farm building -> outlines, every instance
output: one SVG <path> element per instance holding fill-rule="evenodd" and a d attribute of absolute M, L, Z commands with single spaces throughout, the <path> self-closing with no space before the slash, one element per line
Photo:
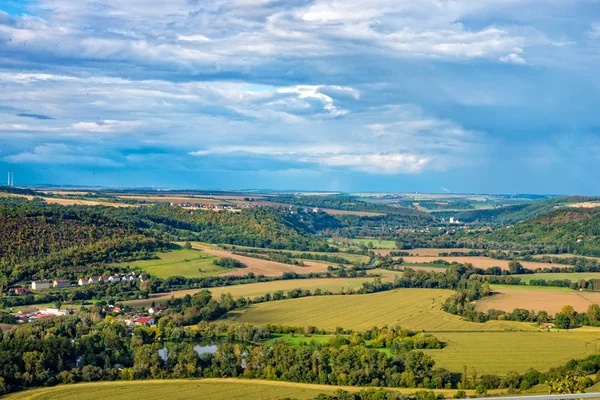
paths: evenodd
<path fill-rule="evenodd" d="M 36 281 L 33 281 L 31 284 L 31 288 L 34 290 L 45 290 L 50 289 L 51 285 L 51 282 L 48 280 L 40 280 Z"/>
<path fill-rule="evenodd" d="M 136 325 L 142 325 L 153 326 L 154 324 L 154 319 L 150 317 L 140 317 L 135 319 L 134 318 L 133 323 Z"/>
<path fill-rule="evenodd" d="M 60 289 L 67 288 L 71 286 L 71 282 L 68 280 L 61 280 L 55 279 L 53 282 L 53 288 Z"/>

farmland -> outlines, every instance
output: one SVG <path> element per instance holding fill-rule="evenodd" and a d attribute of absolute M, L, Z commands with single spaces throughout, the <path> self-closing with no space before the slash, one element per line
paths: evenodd
<path fill-rule="evenodd" d="M 206 288 L 212 292 L 214 297 L 218 297 L 224 293 L 231 293 L 234 298 L 238 297 L 251 298 L 274 292 L 281 290 L 285 292 L 297 288 L 309 290 L 313 291 L 318 288 L 324 291 L 328 290 L 335 294 L 342 290 L 355 289 L 361 287 L 364 282 L 372 281 L 374 278 L 315 278 L 313 279 L 281 280 L 228 286 L 211 288 Z M 136 307 L 145 307 L 150 306 L 153 302 L 160 304 L 171 298 L 181 298 L 188 294 L 191 295 L 205 289 L 190 289 L 188 290 L 182 290 L 165 293 L 158 293 L 150 295 L 148 299 L 125 301 L 124 304 Z"/>
<path fill-rule="evenodd" d="M 514 286 L 492 285 L 493 295 L 478 301 L 477 308 L 480 311 L 486 311 L 492 309 L 496 309 L 509 312 L 516 308 L 524 308 L 528 310 L 541 311 L 546 311 L 552 314 L 559 312 L 564 305 L 572 305 L 577 312 L 585 312 L 590 304 L 595 303 L 600 303 L 600 293 L 594 292 L 580 292 L 574 291 L 568 288 L 562 288 L 531 286 Z"/>
<path fill-rule="evenodd" d="M 500 267 L 504 270 L 508 270 L 509 260 L 501 260 L 480 256 L 459 256 L 455 257 L 451 256 L 444 257 L 408 256 L 403 258 L 405 263 L 426 263 L 435 261 L 441 259 L 449 262 L 466 263 L 472 264 L 476 267 L 485 269 L 496 266 Z M 569 267 L 568 265 L 560 264 L 555 264 L 536 262 L 520 261 L 522 266 L 527 269 L 539 269 L 537 268 L 545 269 L 553 267 Z"/>
<path fill-rule="evenodd" d="M 281 324 L 297 326 L 311 325 L 327 329 L 334 329 L 339 326 L 347 329 L 362 330 L 377 326 L 390 326 L 399 325 L 405 328 L 418 331 L 483 331 L 528 330 L 534 329 L 525 324 L 503 321 L 492 321 L 482 324 L 466 321 L 457 316 L 446 313 L 440 308 L 442 302 L 453 291 L 434 289 L 401 289 L 379 293 L 345 296 L 321 296 L 270 302 L 250 306 L 230 313 L 228 320 L 232 322 L 251 323 L 260 325 L 275 321 Z"/>
<path fill-rule="evenodd" d="M 210 379 L 174 379 L 88 383 L 82 383 L 75 385 L 65 385 L 49 388 L 41 388 L 13 394 L 2 398 L 7 400 L 101 400 L 109 398 L 113 400 L 129 400 L 138 398 L 142 390 L 146 399 L 157 399 L 168 398 L 174 400 L 189 400 L 201 398 L 205 400 L 212 400 L 247 399 L 251 400 L 293 398 L 300 400 L 312 399 L 321 393 L 332 394 L 339 388 L 353 393 L 365 388 L 311 384 L 258 380 L 238 379 L 208 378 Z M 447 397 L 452 396 L 457 390 L 440 389 L 434 391 Z M 390 390 L 402 393 L 414 393 L 417 389 L 405 388 L 394 388 Z M 474 391 L 467 391 L 469 395 Z"/>
<path fill-rule="evenodd" d="M 125 263 L 120 263 L 125 265 L 140 269 L 158 278 L 166 278 L 172 276 L 182 276 L 188 278 L 192 278 L 214 276 L 231 270 L 214 265 L 214 261 L 219 257 L 192 249 L 186 249 L 179 247 L 176 250 L 156 253 L 158 259 L 142 260 Z"/>
<path fill-rule="evenodd" d="M 571 273 L 537 273 L 533 274 L 513 275 L 520 278 L 523 283 L 528 283 L 532 280 L 537 279 L 552 281 L 553 280 L 568 280 L 572 282 L 576 282 L 580 279 L 590 280 L 591 279 L 600 279 L 600 272 L 573 272 Z"/>
<path fill-rule="evenodd" d="M 237 276 L 246 275 L 251 271 L 257 275 L 274 276 L 279 276 L 286 272 L 294 272 L 298 274 L 306 274 L 314 272 L 322 272 L 326 271 L 329 264 L 313 261 L 305 261 L 303 267 L 266 260 L 234 254 L 230 251 L 218 249 L 213 247 L 207 247 L 203 245 L 194 243 L 192 248 L 200 249 L 204 252 L 211 255 L 222 258 L 233 258 L 245 264 L 248 267 L 225 272 L 223 275 L 233 275 Z"/>
<path fill-rule="evenodd" d="M 454 371 L 460 371 L 465 364 L 470 369 L 475 367 L 479 374 L 493 373 L 503 375 L 510 371 L 514 371 L 522 373 L 531 367 L 544 372 L 553 366 L 562 365 L 574 358 L 582 358 L 591 354 L 596 354 L 600 348 L 600 332 L 559 331 L 561 332 L 486 332 L 436 333 L 436 337 L 446 343 L 446 347 L 440 350 L 424 350 L 436 360 L 436 365 Z"/>

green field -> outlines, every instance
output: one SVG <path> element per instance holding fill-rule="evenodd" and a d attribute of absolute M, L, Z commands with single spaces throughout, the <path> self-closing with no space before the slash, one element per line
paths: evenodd
<path fill-rule="evenodd" d="M 143 398 L 150 400 L 166 399 L 173 400 L 194 400 L 198 399 L 207 400 L 272 400 L 286 398 L 292 398 L 300 400 L 312 399 L 321 393 L 332 394 L 339 389 L 355 392 L 365 388 L 357 387 L 346 387 L 273 381 L 238 379 L 231 378 L 227 379 L 213 378 L 215 379 L 196 379 L 125 381 L 89 383 L 81 383 L 73 385 L 62 385 L 54 387 L 37 389 L 16 393 L 1 398 L 7 400 L 130 400 Z M 434 390 L 446 397 L 451 397 L 457 390 Z M 392 390 L 403 393 L 413 393 L 419 389 L 410 388 L 406 389 L 394 388 Z M 472 395 L 474 391 L 466 391 Z"/>
<path fill-rule="evenodd" d="M 497 284 L 493 284 L 489 286 L 493 290 L 511 289 L 512 290 L 537 291 L 562 292 L 569 292 L 574 293 L 574 291 L 567 287 L 538 286 L 520 285 L 511 285 Z"/>
<path fill-rule="evenodd" d="M 214 264 L 214 260 L 218 259 L 218 257 L 196 250 L 190 249 L 186 249 L 178 246 L 173 251 L 155 253 L 158 259 L 140 260 L 126 263 L 112 264 L 116 266 L 121 266 L 125 265 L 142 270 L 158 278 L 167 278 L 173 276 L 182 276 L 188 278 L 194 278 L 212 276 L 228 271 L 229 269 L 220 267 Z"/>
<path fill-rule="evenodd" d="M 283 341 L 287 345 L 296 346 L 300 346 L 305 344 L 316 343 L 327 343 L 332 335 L 313 335 L 307 336 L 295 334 L 273 334 L 271 339 L 266 342 L 271 344 L 277 341 Z"/>
<path fill-rule="evenodd" d="M 433 268 L 446 269 L 450 266 L 444 264 L 428 263 L 403 263 L 402 266 L 405 267 L 426 267 Z"/>
<path fill-rule="evenodd" d="M 513 276 L 521 278 L 521 282 L 529 283 L 532 279 L 555 280 L 569 280 L 575 282 L 580 279 L 586 279 L 584 280 L 595 279 L 600 279 L 600 272 L 575 272 L 571 273 L 537 273 L 533 274 L 513 275 Z"/>
<path fill-rule="evenodd" d="M 218 297 L 222 294 L 227 293 L 231 293 L 234 298 L 244 297 L 247 298 L 252 298 L 281 290 L 287 292 L 293 289 L 307 289 L 313 291 L 318 288 L 324 291 L 328 290 L 333 293 L 338 293 L 344 290 L 361 288 L 364 282 L 372 281 L 375 278 L 313 278 L 309 279 L 282 280 L 226 286 L 210 288 L 206 288 L 212 293 L 213 297 Z M 163 293 L 153 294 L 147 299 L 123 301 L 122 304 L 134 307 L 148 307 L 153 303 L 162 304 L 173 297 L 180 298 L 200 292 L 205 289 L 189 289 Z"/>
<path fill-rule="evenodd" d="M 269 249 L 260 248 L 244 246 L 235 246 L 235 249 L 240 251 L 252 249 L 262 251 L 269 251 L 291 253 L 294 258 L 315 261 L 319 260 L 312 260 L 302 256 L 307 254 L 316 255 L 324 255 L 334 257 L 338 257 L 343 258 L 347 260 L 351 263 L 359 263 L 363 262 L 365 263 L 370 261 L 370 257 L 363 255 L 357 254 L 353 254 L 342 252 L 337 252 L 333 253 L 329 252 L 317 252 L 303 251 L 291 250 Z M 222 246 L 225 248 L 229 249 L 233 246 Z"/>
<path fill-rule="evenodd" d="M 511 371 L 524 372 L 531 367 L 545 372 L 551 367 L 563 365 L 571 359 L 582 358 L 589 355 L 597 353 L 600 348 L 600 335 L 596 332 L 562 331 L 558 332 L 484 332 L 438 333 L 434 335 L 447 344 L 442 350 L 424 350 L 435 359 L 436 365 L 454 371 L 461 371 L 465 364 L 470 370 L 474 366 L 480 375 L 487 373 L 505 374 Z"/>
<path fill-rule="evenodd" d="M 389 240 L 381 240 L 374 238 L 368 239 L 370 238 L 359 238 L 361 239 L 355 238 L 357 239 L 340 239 L 339 242 L 345 242 L 351 240 L 353 246 L 359 246 L 362 244 L 367 245 L 370 241 L 373 245 L 373 249 L 397 249 L 395 241 Z M 333 242 L 333 238 L 328 241 Z M 344 245 L 347 246 L 347 244 Z"/>
<path fill-rule="evenodd" d="M 274 322 L 285 325 L 302 326 L 310 325 L 326 329 L 334 329 L 339 326 L 347 329 L 364 330 L 376 326 L 390 326 L 399 325 L 405 328 L 417 331 L 481 331 L 530 330 L 534 328 L 526 324 L 506 321 L 492 321 L 482 324 L 465 321 L 459 317 L 442 311 L 440 307 L 445 298 L 454 292 L 449 290 L 427 289 L 400 289 L 373 294 L 323 296 L 277 301 L 253 305 L 230 313 L 227 318 L 231 322 L 250 323 L 261 325 Z"/>

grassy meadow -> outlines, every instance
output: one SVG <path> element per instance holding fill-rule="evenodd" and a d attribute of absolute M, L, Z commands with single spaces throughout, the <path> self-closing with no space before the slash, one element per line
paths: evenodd
<path fill-rule="evenodd" d="M 533 274 L 513 275 L 513 276 L 521 278 L 521 281 L 528 284 L 532 280 L 538 279 L 547 280 L 569 280 L 575 282 L 581 279 L 589 280 L 592 279 L 600 279 L 600 272 L 575 272 L 571 273 L 537 273 Z"/>
<path fill-rule="evenodd" d="M 154 253 L 159 259 L 141 260 L 124 263 L 114 264 L 121 266 L 126 265 L 136 269 L 142 270 L 158 278 L 167 278 L 171 276 L 182 276 L 188 278 L 198 278 L 218 275 L 224 272 L 230 271 L 230 269 L 217 266 L 214 262 L 218 257 L 193 249 L 186 249 L 180 246 L 176 246 L 172 251 Z"/>
<path fill-rule="evenodd" d="M 505 321 L 492 321 L 482 324 L 466 321 L 457 316 L 449 314 L 441 310 L 441 303 L 454 292 L 449 290 L 431 289 L 400 289 L 391 291 L 370 294 L 345 296 L 341 295 L 312 297 L 271 302 L 253 305 L 230 313 L 227 317 L 231 322 L 251 323 L 260 325 L 273 322 L 285 325 L 301 326 L 310 325 L 328 329 L 339 327 L 357 330 L 365 330 L 374 326 L 397 325 L 416 331 L 483 331 L 528 330 L 534 329 L 527 324 Z"/>
<path fill-rule="evenodd" d="M 344 290 L 361 288 L 364 282 L 368 282 L 373 280 L 373 278 L 313 278 L 309 279 L 280 280 L 268 282 L 262 282 L 236 285 L 208 288 L 214 297 L 218 297 L 222 294 L 227 293 L 231 293 L 233 297 L 237 298 L 242 297 L 248 297 L 252 298 L 281 290 L 285 292 L 296 288 L 307 289 L 313 291 L 318 288 L 324 291 L 328 290 L 333 293 L 338 293 Z M 147 299 L 124 301 L 123 304 L 135 307 L 150 306 L 153 302 L 160 304 L 171 298 L 181 298 L 188 294 L 192 295 L 205 289 L 189 289 L 163 293 L 153 294 Z"/>

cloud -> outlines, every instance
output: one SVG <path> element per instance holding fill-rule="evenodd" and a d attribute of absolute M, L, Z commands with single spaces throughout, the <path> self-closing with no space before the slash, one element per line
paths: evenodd
<path fill-rule="evenodd" d="M 3 157 L 3 161 L 11 163 L 20 164 L 66 164 L 110 167 L 118 167 L 120 164 L 110 159 L 93 155 L 88 155 L 84 154 L 87 150 L 83 148 L 70 146 L 62 143 L 50 143 L 37 146 L 31 151 L 28 151 Z"/>
<path fill-rule="evenodd" d="M 27 113 L 20 113 L 16 115 L 20 117 L 32 118 L 42 120 L 51 120 L 55 118 L 53 118 L 49 116 L 39 114 Z"/>
<path fill-rule="evenodd" d="M 142 122 L 136 121 L 128 121 L 106 120 L 101 121 L 87 122 L 78 122 L 70 125 L 70 129 L 74 131 L 83 132 L 107 133 L 116 132 L 123 132 L 132 130 L 140 126 Z"/>
<path fill-rule="evenodd" d="M 511 54 L 506 55 L 499 58 L 499 60 L 506 63 L 521 64 L 526 64 L 526 61 L 519 54 L 515 53 L 511 53 Z"/>

